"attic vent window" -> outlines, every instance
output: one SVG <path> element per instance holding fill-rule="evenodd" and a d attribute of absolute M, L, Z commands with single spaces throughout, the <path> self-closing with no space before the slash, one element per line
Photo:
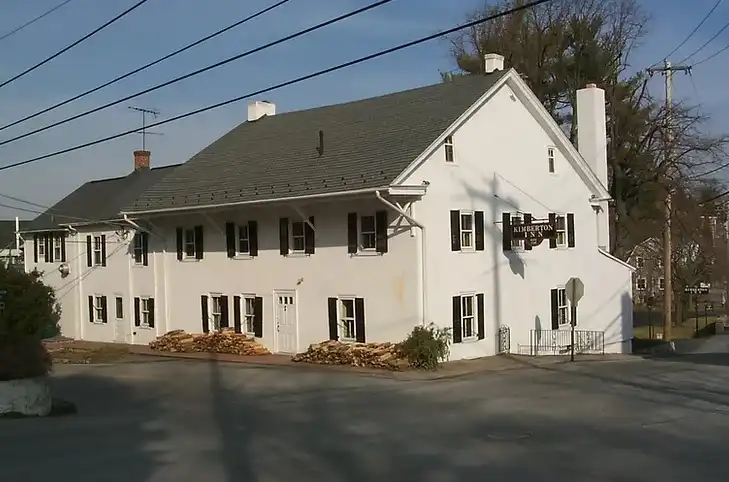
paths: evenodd
<path fill-rule="evenodd" d="M 445 161 L 448 163 L 454 163 L 455 159 L 454 158 L 454 145 L 452 136 L 447 136 L 444 142 L 445 154 Z"/>

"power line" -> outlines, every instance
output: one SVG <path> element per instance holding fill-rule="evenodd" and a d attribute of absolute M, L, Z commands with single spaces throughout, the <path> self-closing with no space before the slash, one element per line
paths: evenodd
<path fill-rule="evenodd" d="M 693 67 L 699 66 L 700 65 L 711 60 L 726 51 L 729 50 L 729 45 L 727 45 L 727 46 L 723 48 L 706 58 L 694 64 L 693 63 Z"/>
<path fill-rule="evenodd" d="M 304 35 L 365 12 L 379 7 L 393 1 L 394 0 L 381 0 L 374 3 L 313 26 L 277 40 L 247 51 L 224 60 L 173 79 L 115 101 L 100 106 L 32 131 L 1 142 L 0 146 L 22 139 L 86 116 L 100 111 L 184 80 L 264 50 Z"/>
<path fill-rule="evenodd" d="M 0 88 L 5 86 L 33 71 L 73 48 L 122 18 L 147 2 L 149 0 L 140 0 L 140 1 L 120 14 L 105 23 L 96 29 L 64 48 L 42 61 L 9 79 L 0 84 Z"/>
<path fill-rule="evenodd" d="M 216 37 L 232 29 L 248 22 L 272 10 L 289 2 L 291 0 L 281 0 L 276 3 L 266 8 L 244 18 L 228 26 L 183 47 L 158 59 L 91 89 L 61 102 L 41 110 L 35 113 L 0 127 L 0 131 L 16 125 L 44 114 L 82 98 L 149 68 Z"/>
<path fill-rule="evenodd" d="M 151 128 L 166 124 L 225 106 L 259 95 L 315 78 L 346 68 L 429 41 L 502 17 L 547 3 L 554 0 L 538 0 L 516 7 L 433 34 L 390 48 L 321 70 L 247 94 L 151 124 L 147 127 Z M 137 132 L 138 128 L 127 131 L 54 152 L 0 167 L 0 171 L 10 169 L 96 145 L 120 138 Z"/>
<path fill-rule="evenodd" d="M 709 11 L 700 22 L 677 47 L 672 50 L 669 54 L 664 57 L 666 59 L 670 58 L 673 55 L 691 39 L 709 18 L 718 7 L 724 0 L 717 0 L 716 4 Z M 652 65 L 652 67 L 659 65 L 660 61 Z"/>
<path fill-rule="evenodd" d="M 32 19 L 10 31 L 0 36 L 0 42 L 11 36 L 19 32 L 29 26 L 38 21 L 69 3 L 74 0 L 64 0 L 64 1 Z"/>
<path fill-rule="evenodd" d="M 683 63 L 685 62 L 705 48 L 707 46 L 729 27 L 729 22 L 728 22 L 712 37 L 701 46 L 688 56 L 678 63 Z"/>

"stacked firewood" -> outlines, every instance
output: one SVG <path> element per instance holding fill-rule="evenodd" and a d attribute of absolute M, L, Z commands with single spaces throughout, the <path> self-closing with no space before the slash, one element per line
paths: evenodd
<path fill-rule="evenodd" d="M 225 328 L 219 331 L 201 334 L 189 334 L 182 330 L 174 330 L 160 336 L 149 344 L 150 349 L 158 351 L 186 353 L 195 352 L 201 352 L 249 356 L 266 355 L 271 353 L 254 339 L 243 334 L 236 333 L 232 328 Z"/>
<path fill-rule="evenodd" d="M 399 345 L 392 343 L 343 343 L 336 341 L 327 341 L 317 344 L 312 344 L 306 352 L 297 355 L 292 358 L 293 361 L 333 365 L 348 365 L 352 366 L 392 370 L 400 370 L 407 366 L 407 362 L 400 353 Z"/>

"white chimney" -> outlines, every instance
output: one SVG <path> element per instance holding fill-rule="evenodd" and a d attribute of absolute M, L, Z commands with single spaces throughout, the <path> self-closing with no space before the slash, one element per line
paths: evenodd
<path fill-rule="evenodd" d="M 485 73 L 487 74 L 491 73 L 495 71 L 502 71 L 504 68 L 504 57 L 499 54 L 492 53 L 484 55 L 484 61 Z"/>
<path fill-rule="evenodd" d="M 607 141 L 606 123 L 605 92 L 594 84 L 588 84 L 586 87 L 577 91 L 577 146 L 580 153 L 603 185 L 608 189 Z M 601 201 L 599 211 L 597 215 L 598 233 L 598 246 L 604 249 L 609 250 L 609 207 L 607 201 Z"/>
<path fill-rule="evenodd" d="M 248 104 L 248 120 L 249 122 L 258 120 L 265 116 L 271 116 L 275 115 L 275 104 L 267 101 L 255 101 Z"/>

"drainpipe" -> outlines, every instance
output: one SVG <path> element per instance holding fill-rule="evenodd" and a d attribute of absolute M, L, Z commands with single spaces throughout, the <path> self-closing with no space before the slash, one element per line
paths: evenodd
<path fill-rule="evenodd" d="M 422 234 L 420 245 L 420 255 L 418 261 L 418 269 L 420 272 L 420 313 L 423 327 L 427 325 L 427 287 L 426 282 L 427 278 L 426 273 L 426 230 L 424 225 L 417 221 L 402 209 L 383 198 L 379 191 L 375 191 L 376 198 L 388 207 L 401 215 L 411 223 L 420 229 Z"/>

